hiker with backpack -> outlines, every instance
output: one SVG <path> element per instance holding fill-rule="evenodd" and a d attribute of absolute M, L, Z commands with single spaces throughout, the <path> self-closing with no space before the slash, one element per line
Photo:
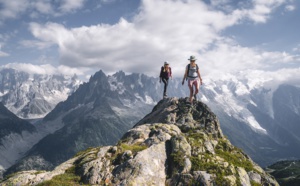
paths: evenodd
<path fill-rule="evenodd" d="M 164 66 L 161 67 L 160 78 L 160 83 L 163 82 L 164 84 L 164 88 L 163 97 L 167 97 L 167 93 L 166 93 L 167 91 L 168 81 L 170 77 L 172 80 L 172 74 L 171 67 L 169 67 L 169 63 L 166 61 L 165 63 L 164 61 Z"/>
<path fill-rule="evenodd" d="M 193 99 L 197 100 L 197 95 L 199 91 L 199 86 L 202 85 L 202 80 L 199 69 L 198 65 L 196 64 L 196 60 L 195 56 L 190 56 L 190 57 L 188 60 L 191 62 L 186 67 L 185 73 L 182 81 L 182 85 L 184 85 L 184 80 L 186 80 L 188 81 L 188 85 L 190 92 L 189 100 L 192 104 Z M 195 91 L 194 93 L 194 88 L 192 87 L 195 87 Z"/>

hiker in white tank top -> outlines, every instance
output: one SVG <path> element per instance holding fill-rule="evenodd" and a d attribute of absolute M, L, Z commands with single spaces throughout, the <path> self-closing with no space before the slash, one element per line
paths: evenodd
<path fill-rule="evenodd" d="M 187 80 L 188 80 L 188 86 L 190 91 L 190 95 L 189 100 L 192 104 L 193 99 L 197 99 L 197 95 L 199 91 L 199 87 L 201 83 L 202 86 L 202 80 L 198 66 L 195 62 L 196 62 L 196 60 L 195 56 L 190 56 L 190 57 L 188 60 L 191 62 L 186 67 L 184 76 L 182 81 L 182 85 L 184 85 L 184 81 Z M 195 87 L 195 91 L 194 93 L 194 88 L 192 87 Z"/>

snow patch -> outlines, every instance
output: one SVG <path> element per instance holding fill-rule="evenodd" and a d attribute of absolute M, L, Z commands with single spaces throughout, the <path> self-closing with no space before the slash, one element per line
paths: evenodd
<path fill-rule="evenodd" d="M 202 101 L 208 103 L 211 101 L 214 101 L 218 105 L 215 109 L 220 109 L 221 111 L 226 113 L 227 115 L 231 116 L 244 123 L 247 123 L 254 131 L 258 131 L 267 134 L 267 131 L 262 127 L 260 125 L 255 119 L 251 112 L 248 110 L 247 105 L 251 104 L 257 107 L 257 105 L 250 97 L 251 93 L 247 86 L 243 84 L 243 82 L 237 78 L 232 77 L 230 76 L 226 76 L 230 79 L 219 81 L 211 81 L 205 88 L 210 90 L 216 95 L 213 100 L 211 100 L 203 95 L 201 98 Z"/>
<path fill-rule="evenodd" d="M 113 76 L 109 76 L 108 79 L 109 84 L 110 86 L 110 90 L 113 91 L 117 91 L 118 93 L 118 94 L 122 95 L 126 90 L 126 89 L 123 84 L 122 82 L 118 82 L 117 78 Z"/>
<path fill-rule="evenodd" d="M 145 97 L 146 97 L 145 103 L 147 104 L 154 105 L 158 103 L 154 101 L 150 96 L 146 95 Z"/>
<path fill-rule="evenodd" d="M 262 128 L 258 122 L 257 122 L 253 116 L 251 116 L 247 118 L 246 119 L 250 125 L 251 126 L 255 129 L 256 129 L 263 132 L 263 133 L 267 134 L 267 131 L 263 128 Z"/>
<path fill-rule="evenodd" d="M 144 86 L 141 80 L 141 75 L 143 74 L 139 74 L 138 84 L 142 87 L 144 87 Z"/>
<path fill-rule="evenodd" d="M 206 96 L 204 95 L 202 95 L 200 99 L 202 102 L 208 102 L 208 100 Z"/>
<path fill-rule="evenodd" d="M 4 96 L 5 95 L 10 91 L 6 90 L 4 92 L 0 92 L 0 97 Z"/>
<path fill-rule="evenodd" d="M 257 104 L 255 103 L 251 100 L 250 99 L 250 103 L 255 106 L 257 107 Z"/>
<path fill-rule="evenodd" d="M 111 106 L 112 110 L 120 117 L 131 116 L 132 114 L 129 110 L 129 108 L 121 108 L 113 106 Z"/>
<path fill-rule="evenodd" d="M 134 106 L 134 102 L 130 101 L 132 100 L 126 99 L 121 99 L 121 101 L 123 104 L 125 106 L 130 108 Z"/>
<path fill-rule="evenodd" d="M 144 99 L 137 93 L 133 94 L 135 95 L 135 97 L 141 101 Z"/>
<path fill-rule="evenodd" d="M 244 85 L 240 83 L 238 83 L 237 87 L 236 85 L 236 89 L 235 93 L 239 96 L 246 95 L 250 94 L 250 92 L 245 85 Z"/>

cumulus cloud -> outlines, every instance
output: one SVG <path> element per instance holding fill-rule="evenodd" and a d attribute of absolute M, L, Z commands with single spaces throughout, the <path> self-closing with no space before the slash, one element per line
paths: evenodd
<path fill-rule="evenodd" d="M 27 0 L 13 1 L 4 0 L 0 0 L 0 22 L 4 21 L 5 19 L 14 18 L 18 17 L 19 15 L 20 14 L 25 12 L 29 5 L 29 4 Z"/>
<path fill-rule="evenodd" d="M 36 2 L 32 2 L 32 4 L 31 4 L 33 8 L 37 9 L 35 10 L 38 11 L 39 13 L 46 14 L 52 14 L 54 12 L 53 7 L 50 1 L 34 1 Z"/>
<path fill-rule="evenodd" d="M 185 64 L 189 55 L 198 53 L 198 51 L 206 49 L 218 36 L 218 32 L 227 27 L 235 23 L 235 17 L 230 15 L 229 17 L 220 11 L 210 11 L 208 7 L 202 2 L 193 0 L 188 2 L 182 1 L 172 1 L 144 0 L 140 8 L 141 10 L 139 14 L 135 16 L 132 22 L 122 19 L 115 25 L 107 25 L 103 24 L 87 27 L 83 27 L 68 29 L 61 25 L 54 23 L 48 23 L 44 26 L 33 22 L 29 27 L 34 36 L 47 44 L 51 43 L 56 44 L 59 48 L 61 59 L 61 63 L 68 66 L 77 66 L 98 67 L 110 72 L 119 69 L 131 72 L 138 72 L 142 69 L 151 73 L 155 67 L 160 66 L 164 60 L 174 61 L 177 64 Z"/>
<path fill-rule="evenodd" d="M 297 8 L 293 5 L 288 5 L 285 7 L 286 11 L 293 11 Z"/>
<path fill-rule="evenodd" d="M 188 63 L 187 58 L 191 55 L 195 55 L 199 58 L 204 74 L 217 73 L 221 71 L 234 72 L 250 68 L 255 69 L 274 70 L 279 69 L 282 63 L 293 63 L 294 58 L 291 54 L 276 52 L 266 52 L 255 49 L 240 46 L 227 38 L 225 38 L 220 34 L 223 30 L 236 24 L 240 24 L 244 19 L 249 19 L 256 23 L 262 23 L 266 22 L 270 14 L 278 7 L 284 4 L 284 0 L 254 0 L 252 6 L 248 9 L 242 8 L 233 10 L 227 13 L 223 11 L 214 9 L 202 1 L 194 0 L 143 0 L 139 9 L 140 11 L 130 21 L 121 18 L 119 22 L 113 25 L 105 24 L 94 25 L 88 27 L 84 26 L 76 28 L 67 28 L 61 24 L 53 23 L 47 23 L 43 25 L 36 23 L 30 23 L 30 30 L 37 40 L 30 43 L 41 48 L 51 46 L 57 46 L 59 51 L 61 64 L 72 68 L 83 67 L 101 69 L 108 73 L 114 72 L 121 69 L 127 72 L 139 72 L 157 76 L 159 72 L 160 67 L 165 60 L 170 61 L 175 76 L 182 76 L 184 67 Z M 228 1 L 224 0 L 223 4 Z"/>
<path fill-rule="evenodd" d="M 250 89 L 254 87 L 262 87 L 269 88 L 273 91 L 277 89 L 279 85 L 284 84 L 289 84 L 297 86 L 300 86 L 300 82 L 298 77 L 300 72 L 300 68 L 283 68 L 281 69 L 276 71 L 272 71 L 252 70 L 247 70 L 240 73 L 241 76 L 237 78 L 245 80 Z"/>
<path fill-rule="evenodd" d="M 39 74 L 44 75 L 48 74 L 49 75 L 62 74 L 71 76 L 75 74 L 79 75 L 83 75 L 90 69 L 84 68 L 73 68 L 62 65 L 55 67 L 49 64 L 37 65 L 30 64 L 26 63 L 10 63 L 0 67 L 0 69 L 10 68 L 13 69 L 31 74 Z"/>
<path fill-rule="evenodd" d="M 83 7 L 83 5 L 85 0 L 62 0 L 61 4 L 59 8 L 63 13 L 66 12 L 70 12 Z"/>
<path fill-rule="evenodd" d="M 254 5 L 253 9 L 247 10 L 246 11 L 249 18 L 254 21 L 258 23 L 265 23 L 269 17 L 272 12 L 273 11 L 278 7 L 286 3 L 285 0 L 254 0 L 253 7 Z"/>
<path fill-rule="evenodd" d="M 201 65 L 205 75 L 212 77 L 218 77 L 220 73 L 238 73 L 239 71 L 252 70 L 254 71 L 258 69 L 267 72 L 275 72 L 282 69 L 283 67 L 290 68 L 299 67 L 299 56 L 292 55 L 285 52 L 271 52 L 263 51 L 259 49 L 245 47 L 235 44 L 230 41 L 218 41 L 214 47 L 214 49 L 206 52 L 201 55 L 198 61 Z"/>

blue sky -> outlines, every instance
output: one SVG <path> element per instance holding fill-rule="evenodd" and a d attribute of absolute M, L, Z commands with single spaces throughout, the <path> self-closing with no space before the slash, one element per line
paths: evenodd
<path fill-rule="evenodd" d="M 108 74 L 121 70 L 129 73 L 134 72 L 144 73 L 156 77 L 160 68 L 165 60 L 169 61 L 173 69 L 175 76 L 181 77 L 185 66 L 190 55 L 195 55 L 203 74 L 207 76 L 222 73 L 234 73 L 247 70 L 257 70 L 267 72 L 295 73 L 299 73 L 300 63 L 300 9 L 300 2 L 295 0 L 156 0 L 21 0 L 16 1 L 0 0 L 0 65 L 39 73 L 53 73 L 76 74 L 85 77 L 101 69 Z"/>

